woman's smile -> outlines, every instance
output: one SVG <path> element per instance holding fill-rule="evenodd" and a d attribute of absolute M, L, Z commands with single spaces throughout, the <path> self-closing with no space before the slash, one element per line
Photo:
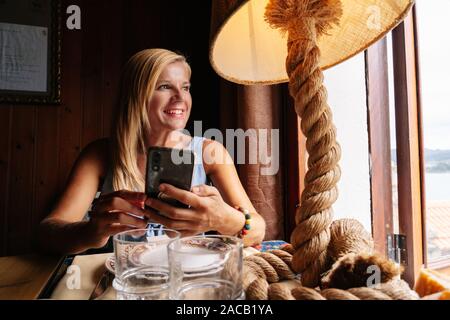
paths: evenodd
<path fill-rule="evenodd" d="M 178 102 L 176 103 L 174 103 L 163 111 L 168 117 L 178 119 L 184 119 L 186 114 L 186 109 L 188 108 L 180 106 L 182 104 Z"/>
<path fill-rule="evenodd" d="M 167 130 L 178 130 L 184 128 L 189 117 L 192 103 L 190 91 L 190 72 L 184 62 L 174 62 L 165 67 L 160 76 L 156 84 L 155 89 L 147 107 L 150 126 L 154 132 L 159 132 Z"/>

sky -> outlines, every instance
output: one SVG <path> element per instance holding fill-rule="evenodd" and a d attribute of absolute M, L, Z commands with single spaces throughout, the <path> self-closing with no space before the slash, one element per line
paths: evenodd
<path fill-rule="evenodd" d="M 449 22 L 450 0 L 416 0 L 417 7 L 418 29 L 420 57 L 420 65 L 422 96 L 423 129 L 425 149 L 450 149 L 450 39 L 450 26 Z M 391 118 L 391 128 L 394 123 Z"/>

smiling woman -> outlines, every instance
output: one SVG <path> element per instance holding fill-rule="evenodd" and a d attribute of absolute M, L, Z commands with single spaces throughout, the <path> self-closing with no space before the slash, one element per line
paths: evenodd
<path fill-rule="evenodd" d="M 75 163 L 65 190 L 51 213 L 40 224 L 39 243 L 42 250 L 63 253 L 79 253 L 91 248 L 101 248 L 107 244 L 110 236 L 126 230 L 146 227 L 151 222 L 180 231 L 182 235 L 193 235 L 211 231 L 226 235 L 241 235 L 245 245 L 255 245 L 263 240 L 265 232 L 265 222 L 255 210 L 240 181 L 230 156 L 221 143 L 198 137 L 192 137 L 183 133 L 191 111 L 192 101 L 190 90 L 191 69 L 183 56 L 164 49 L 149 49 L 137 53 L 126 64 L 122 78 L 115 133 L 112 138 L 95 141 L 85 148 Z M 200 161 L 196 161 L 190 192 L 165 184 L 161 185 L 160 191 L 190 207 L 178 208 L 155 199 L 147 199 L 144 189 L 147 158 L 147 149 L 152 146 L 191 149 Z M 242 211 L 234 208 L 244 208 L 251 213 L 251 226 Z M 209 156 L 217 154 L 215 161 L 204 161 L 207 147 Z M 93 201 L 99 188 L 101 196 Z M 250 229 L 242 233 L 243 228 Z M 211 181 L 214 187 L 207 184 Z"/>
<path fill-rule="evenodd" d="M 190 70 L 187 64 L 182 62 L 174 62 L 166 67 L 156 85 L 156 89 L 149 103 L 149 120 L 152 121 L 150 112 L 159 110 L 156 109 L 161 105 L 168 106 L 162 111 L 166 114 L 171 116 L 172 118 L 185 120 L 189 117 L 192 100 L 189 92 L 190 90 Z"/>
<path fill-rule="evenodd" d="M 135 191 L 144 189 L 146 151 L 149 146 L 160 146 L 173 147 L 179 142 L 186 146 L 191 142 L 191 138 L 178 132 L 185 127 L 191 111 L 192 99 L 189 91 L 191 70 L 184 57 L 163 49 L 150 49 L 139 52 L 132 57 L 125 66 L 119 103 L 119 112 L 117 122 L 117 129 L 113 139 L 113 186 L 115 190 L 126 189 Z M 182 114 L 178 115 L 176 110 L 181 110 Z M 131 149 L 136 152 L 127 152 Z"/>
<path fill-rule="evenodd" d="M 156 84 L 155 90 L 147 104 L 148 116 L 150 127 L 150 133 L 149 138 L 154 141 L 150 141 L 146 144 L 153 145 L 158 145 L 158 139 L 162 139 L 162 135 L 154 134 L 157 132 L 162 133 L 167 132 L 167 134 L 175 136 L 177 130 L 184 129 L 190 114 L 192 104 L 192 100 L 190 92 L 190 67 L 184 62 L 175 62 L 168 65 L 161 74 Z M 184 137 L 184 140 L 190 140 L 190 137 Z"/>

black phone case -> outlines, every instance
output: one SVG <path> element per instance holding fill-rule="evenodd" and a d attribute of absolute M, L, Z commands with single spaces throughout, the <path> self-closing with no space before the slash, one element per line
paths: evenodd
<path fill-rule="evenodd" d="M 187 206 L 174 199 L 169 198 L 159 191 L 159 185 L 163 183 L 169 184 L 184 190 L 190 191 L 193 174 L 194 164 L 195 158 L 194 154 L 191 150 L 167 148 L 163 147 L 150 147 L 148 150 L 146 174 L 146 194 L 150 197 L 159 199 L 174 206 L 181 207 L 187 207 Z M 179 160 L 184 159 L 180 164 L 172 162 L 172 154 Z"/>

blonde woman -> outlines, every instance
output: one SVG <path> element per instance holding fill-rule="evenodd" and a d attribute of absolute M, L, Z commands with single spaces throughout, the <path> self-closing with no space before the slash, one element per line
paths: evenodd
<path fill-rule="evenodd" d="M 67 184 L 58 202 L 50 214 L 41 222 L 39 232 L 39 245 L 43 250 L 67 254 L 79 253 L 91 248 L 100 248 L 106 245 L 111 235 L 136 228 L 145 228 L 150 221 L 180 231 L 184 236 L 213 231 L 226 235 L 237 235 L 246 225 L 245 215 L 234 207 L 245 208 L 251 212 L 251 228 L 243 238 L 245 246 L 261 243 L 265 233 L 265 222 L 252 205 L 240 181 L 231 158 L 221 143 L 197 137 L 193 138 L 180 132 L 185 127 L 190 114 L 192 102 L 190 91 L 191 70 L 184 57 L 165 49 L 148 49 L 135 54 L 127 63 L 122 76 L 118 115 L 115 126 L 116 130 L 112 138 L 95 141 L 82 151 L 73 168 Z M 147 198 L 143 192 L 146 166 L 146 151 L 149 146 L 180 147 L 191 149 L 197 154 L 201 154 L 202 163 L 196 164 L 191 191 L 185 191 L 169 185 L 161 185 L 161 191 L 191 207 L 189 209 L 173 207 L 158 200 Z M 98 190 L 102 193 L 91 207 Z M 215 187 L 206 184 L 209 178 Z M 84 217 L 91 206 L 89 217 Z M 141 206 L 145 201 L 145 209 Z"/>

